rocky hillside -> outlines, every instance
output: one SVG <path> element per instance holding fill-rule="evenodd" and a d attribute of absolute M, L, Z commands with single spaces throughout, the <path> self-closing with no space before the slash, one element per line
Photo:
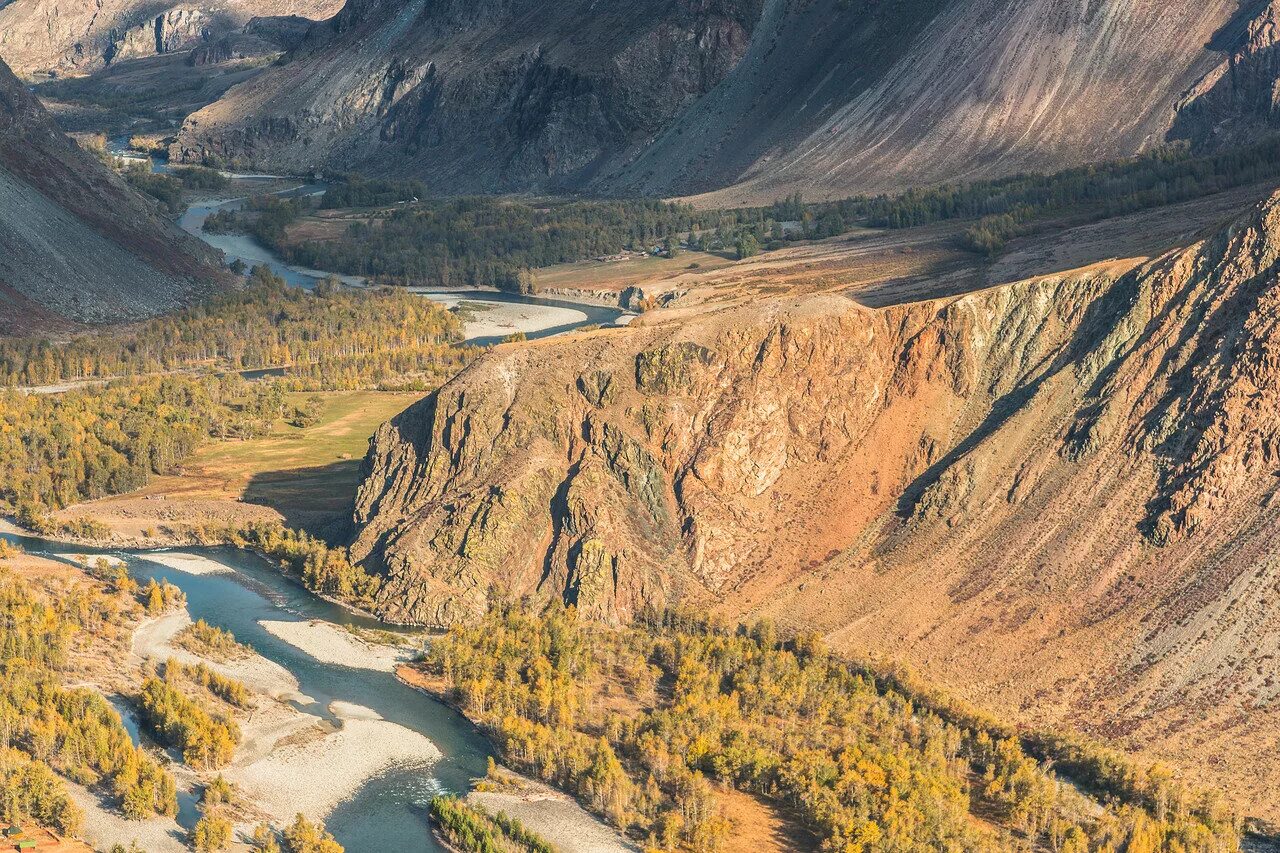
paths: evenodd
<path fill-rule="evenodd" d="M 61 3 L 56 0 L 10 0 L 0 4 L 0 55 L 18 75 L 27 76 L 39 73 L 92 71 L 114 61 L 190 49 L 212 42 L 241 29 L 253 17 L 300 15 L 316 19 L 328 18 L 339 9 L 342 0 L 221 0 L 200 4 L 158 0 L 100 0 L 90 3 Z"/>
<path fill-rule="evenodd" d="M 816 197 L 1070 165 L 1131 154 L 1175 135 L 1210 144 L 1250 137 L 1273 126 L 1272 6 L 1235 0 L 1098 0 L 906 0 L 646 0 L 628 5 L 532 0 L 421 3 L 415 0 L 352 0 L 283 65 L 241 86 L 190 119 L 174 152 L 189 159 L 237 159 L 274 169 L 336 168 L 424 177 L 443 192 L 583 189 L 619 194 L 687 194 L 735 186 L 717 201 L 768 200 L 798 188 Z"/>
<path fill-rule="evenodd" d="M 902 658 L 976 701 L 1038 724 L 1066 720 L 1137 749 L 1199 766 L 1274 820 L 1280 769 L 1263 759 L 1277 732 L 1280 512 L 1280 203 L 1278 196 L 1237 226 L 1148 262 L 1115 263 L 948 299 L 870 310 L 839 294 L 756 300 L 750 306 L 650 314 L 634 327 L 498 349 L 377 433 L 356 508 L 354 554 L 387 576 L 379 609 L 391 618 L 438 625 L 479 612 L 492 590 L 565 599 L 596 618 L 614 621 L 674 602 L 715 608 L 731 617 L 768 615 L 801 629 L 818 628 L 838 647 Z"/>
<path fill-rule="evenodd" d="M 676 114 L 720 83 L 746 51 L 761 0 L 645 0 L 630 4 L 600 4 L 590 0 L 490 0 L 422 3 L 397 0 L 350 0 L 339 16 L 315 30 L 285 65 L 236 88 L 220 101 L 190 117 L 172 153 L 181 158 L 240 160 L 296 173 L 317 166 L 408 172 L 427 177 L 440 188 L 512 190 L 533 186 L 578 186 L 614 164 L 618 153 L 642 145 L 671 123 Z"/>
<path fill-rule="evenodd" d="M 56 127 L 41 106 L 4 64 L 0 62 L 0 334 L 77 322 L 112 322 L 156 314 L 182 305 L 218 280 L 218 261 L 204 244 L 178 230 L 96 159 L 79 148 Z"/>

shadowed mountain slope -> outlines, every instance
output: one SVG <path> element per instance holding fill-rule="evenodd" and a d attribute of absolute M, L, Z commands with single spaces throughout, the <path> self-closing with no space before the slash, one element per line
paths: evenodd
<path fill-rule="evenodd" d="M 1129 155 L 1177 136 L 1207 146 L 1255 137 L 1278 126 L 1271 91 L 1279 74 L 1272 56 L 1275 12 L 1270 2 L 1129 0 L 904 0 L 648 0 L 630 5 L 487 0 L 464 4 L 415 0 L 353 0 L 281 66 L 236 88 L 189 119 L 174 150 L 181 158 L 238 160 L 277 170 L 339 169 L 423 177 L 438 191 L 584 190 L 613 194 L 685 195 L 730 187 L 711 202 L 768 201 L 795 190 L 822 197 L 1068 166 Z"/>
<path fill-rule="evenodd" d="M 338 11 L 342 0 L 217 0 L 211 3 L 198 4 L 163 0 L 102 0 L 68 3 L 55 0 L 10 0 L 0 4 L 0 56 L 21 76 L 47 72 L 92 71 L 114 61 L 190 49 L 241 29 L 253 17 L 298 15 L 320 20 Z"/>
<path fill-rule="evenodd" d="M 211 287 L 218 278 L 218 260 L 204 244 L 181 232 L 102 164 L 65 136 L 20 82 L 0 62 L 0 331 L 15 332 L 72 322 L 114 322 L 152 315 L 177 308 Z"/>

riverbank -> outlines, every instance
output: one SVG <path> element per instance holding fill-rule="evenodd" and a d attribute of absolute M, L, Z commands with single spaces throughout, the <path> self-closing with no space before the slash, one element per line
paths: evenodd
<path fill-rule="evenodd" d="M 511 335 L 523 335 L 530 338 L 550 336 L 588 325 L 624 325 L 633 317 L 615 302 L 611 304 L 584 290 L 575 296 L 569 287 L 552 299 L 506 293 L 493 288 L 476 287 L 462 288 L 410 287 L 412 291 L 452 309 L 464 308 L 464 342 L 479 345 L 492 345 Z M 247 176 L 232 176 L 233 196 L 222 198 L 203 197 L 189 206 L 177 223 L 183 230 L 222 252 L 229 261 L 239 260 L 248 267 L 264 264 L 291 285 L 310 289 L 326 279 L 335 278 L 348 287 L 368 287 L 366 277 L 310 268 L 289 263 L 277 253 L 248 234 L 209 234 L 203 228 L 213 213 L 244 208 L 252 189 L 282 197 L 309 197 L 323 194 L 328 187 L 323 181 L 280 188 L 267 186 Z"/>
<path fill-rule="evenodd" d="M 330 624 L 313 620 L 309 622 L 285 621 L 272 621 L 260 623 L 267 632 L 325 664 L 390 673 L 394 673 L 398 665 L 416 656 L 417 650 L 408 645 L 379 645 L 367 642 Z"/>
<path fill-rule="evenodd" d="M 132 649 L 142 665 L 172 660 L 202 665 L 245 684 L 252 694 L 251 708 L 234 713 L 243 737 L 232 762 L 217 772 L 238 788 L 247 812 L 284 826 L 300 811 L 312 819 L 325 820 L 334 809 L 358 793 L 370 781 L 393 767 L 429 767 L 443 757 L 439 748 L 426 736 L 384 718 L 378 711 L 352 702 L 332 701 L 322 705 L 303 692 L 296 677 L 287 669 L 255 651 L 236 660 L 216 660 L 176 646 L 175 637 L 193 621 L 186 608 L 140 623 L 133 632 Z M 305 626 L 306 646 L 314 650 L 319 636 L 341 651 L 342 665 L 364 666 L 373 653 L 380 669 L 389 671 L 391 654 L 352 638 L 335 626 L 316 621 L 292 623 L 262 623 L 264 628 L 294 637 L 293 632 L 279 629 L 282 624 Z M 165 555 L 165 564 L 198 578 L 230 574 L 230 569 L 200 555 Z M 112 814 L 95 814 L 95 824 L 105 828 L 113 825 Z M 255 821 L 244 821 L 236 830 L 247 833 Z M 148 835 L 155 841 L 156 828 L 148 827 Z M 197 774 L 202 781 L 214 774 Z"/>
<path fill-rule="evenodd" d="M 498 339 L 514 335 L 530 336 L 549 329 L 586 324 L 589 318 L 585 310 L 528 303 L 491 301 L 477 299 L 474 291 L 459 293 L 426 289 L 410 288 L 410 292 L 414 292 L 460 315 L 463 320 L 465 338 L 470 342 Z"/>
<path fill-rule="evenodd" d="M 494 813 L 503 812 L 517 819 L 532 831 L 552 844 L 560 853 L 638 853 L 641 848 L 589 812 L 573 798 L 563 792 L 504 767 L 499 771 L 504 781 L 503 790 L 471 790 L 463 799 L 467 802 L 480 805 Z M 418 691 L 461 712 L 448 694 L 444 681 L 433 677 L 418 666 L 401 665 L 395 668 L 395 675 L 398 680 Z M 473 721 L 476 731 L 487 737 Z"/>

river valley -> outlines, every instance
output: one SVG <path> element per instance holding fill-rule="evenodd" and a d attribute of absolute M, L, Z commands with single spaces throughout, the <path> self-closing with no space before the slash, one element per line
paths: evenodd
<path fill-rule="evenodd" d="M 30 553 L 72 562 L 80 554 L 105 555 L 126 560 L 130 574 L 141 583 L 165 577 L 184 591 L 191 620 L 200 619 L 229 631 L 297 681 L 296 695 L 285 697 L 289 705 L 331 728 L 355 727 L 357 731 L 372 718 L 381 719 L 379 736 L 388 748 L 383 755 L 342 756 L 342 749 L 367 747 L 354 737 L 349 748 L 340 744 L 332 757 L 332 768 L 303 779 L 279 777 L 276 785 L 284 790 L 299 788 L 322 792 L 338 783 L 344 761 L 356 759 L 361 766 L 378 768 L 375 774 L 330 810 L 308 816 L 324 819 L 336 838 L 349 850 L 437 851 L 424 810 L 433 794 L 467 791 L 471 779 L 483 774 L 490 751 L 484 738 L 459 714 L 399 681 L 387 669 L 329 663 L 305 651 L 284 626 L 315 623 L 321 626 L 389 629 L 385 625 L 313 596 L 256 555 L 231 548 L 197 549 L 181 552 L 205 559 L 188 561 L 169 559 L 170 552 L 107 552 L 35 538 L 4 534 Z M 267 777 L 252 755 L 250 767 L 243 767 L 249 743 L 226 772 L 229 779 Z M 189 797 L 184 799 L 178 822 L 188 829 L 198 817 Z M 407 756 L 395 754 L 395 745 L 424 740 L 432 747 Z M 298 811 L 326 797 L 296 796 Z M 126 715 L 126 722 L 136 733 L 137 727 Z M 184 562 L 198 568 L 183 572 Z"/>

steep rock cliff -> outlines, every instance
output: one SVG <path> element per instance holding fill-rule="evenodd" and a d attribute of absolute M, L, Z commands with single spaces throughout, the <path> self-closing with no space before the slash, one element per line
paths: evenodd
<path fill-rule="evenodd" d="M 1280 539 L 1280 203 L 1277 198 L 1242 222 L 1186 248 L 1138 265 L 1114 265 L 999 287 L 955 299 L 868 310 L 838 295 L 781 299 L 664 322 L 661 312 L 632 328 L 496 350 L 376 434 L 357 503 L 354 555 L 387 575 L 379 612 L 396 619 L 440 625 L 476 613 L 491 593 L 561 598 L 597 618 L 614 620 L 677 601 L 738 617 L 766 614 L 799 628 L 820 628 L 837 646 L 907 658 L 972 698 L 1045 723 L 1065 719 L 1168 757 L 1227 755 L 1213 773 L 1258 806 L 1279 771 L 1256 757 L 1278 718 L 1280 610 L 1270 605 L 1280 581 L 1274 547 Z"/>
<path fill-rule="evenodd" d="M 1184 138 L 1202 146 L 1225 146 L 1240 143 L 1280 129 L 1280 3 L 1267 0 L 1259 4 L 1247 4 L 1235 27 L 1227 27 L 1215 40 L 1226 55 L 1222 62 L 1205 75 L 1182 99 L 1171 135 L 1176 138 Z"/>
<path fill-rule="evenodd" d="M 341 0 L 219 0 L 204 4 L 135 0 L 98 0 L 92 3 L 61 3 L 54 0 L 11 0 L 0 4 L 0 55 L 18 75 L 26 76 L 47 71 L 64 72 L 92 71 L 114 61 L 191 49 L 241 29 L 252 17 L 300 15 L 319 20 L 333 15 L 341 6 Z"/>

